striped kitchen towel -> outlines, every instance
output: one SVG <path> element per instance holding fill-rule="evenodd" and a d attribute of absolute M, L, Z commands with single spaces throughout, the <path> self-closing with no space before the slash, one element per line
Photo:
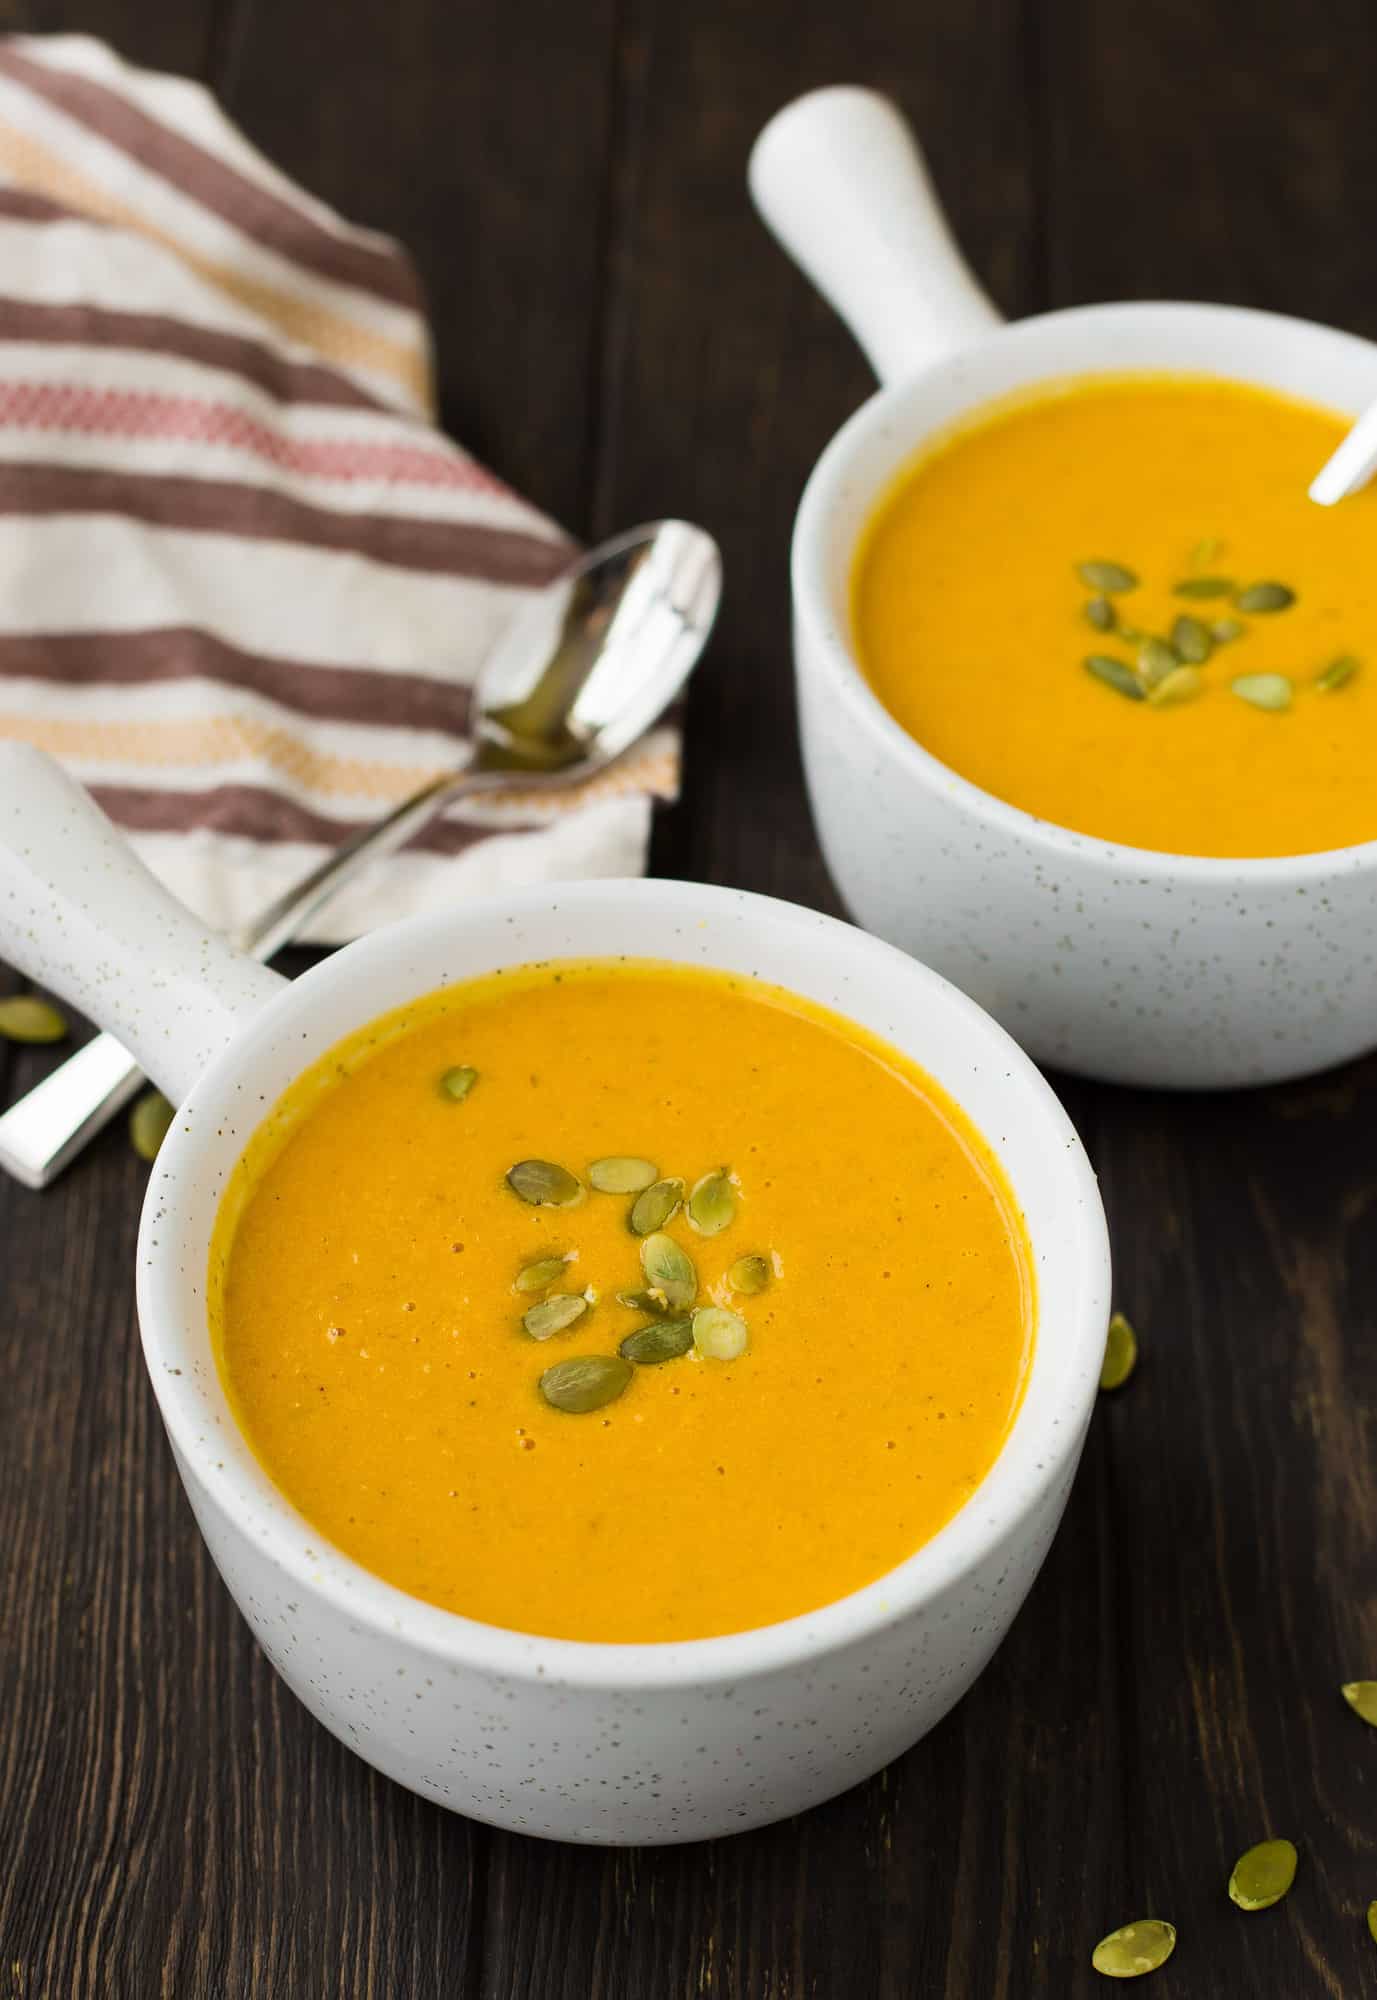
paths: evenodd
<path fill-rule="evenodd" d="M 337 843 L 466 755 L 467 693 L 480 662 L 514 611 L 568 559 L 570 545 L 554 526 L 432 427 L 429 340 L 413 269 L 394 242 L 347 224 L 260 158 L 198 85 L 134 68 L 86 37 L 0 37 L 0 735 L 47 747 L 93 790 L 157 875 L 210 922 L 228 927 L 253 915 Z M 318 920 L 315 937 L 334 942 L 386 920 L 508 885 L 643 869 L 652 798 L 675 795 L 678 738 L 662 728 L 613 773 L 564 798 L 458 809 L 342 895 Z"/>

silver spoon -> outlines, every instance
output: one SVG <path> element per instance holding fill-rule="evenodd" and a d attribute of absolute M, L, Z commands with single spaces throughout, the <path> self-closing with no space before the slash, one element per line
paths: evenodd
<path fill-rule="evenodd" d="M 568 787 L 602 770 L 644 734 L 680 692 L 710 633 L 721 593 L 721 558 L 713 538 L 691 524 L 670 519 L 631 530 L 582 556 L 542 591 L 513 623 L 481 669 L 475 692 L 475 752 L 469 763 L 432 781 L 371 828 L 363 830 L 232 937 L 237 947 L 264 961 L 297 935 L 325 903 L 368 864 L 401 848 L 443 809 L 468 796 Z M 47 1186 L 138 1090 L 143 1080 L 136 1063 L 111 1036 L 100 1033 L 0 1117 L 0 1168 L 35 1190 Z"/>

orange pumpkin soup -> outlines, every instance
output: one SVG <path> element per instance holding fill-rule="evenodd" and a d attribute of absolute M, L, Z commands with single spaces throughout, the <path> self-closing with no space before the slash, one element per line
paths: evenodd
<path fill-rule="evenodd" d="M 1321 408 L 1220 379 L 1159 376 L 1074 381 L 979 413 L 912 464 L 874 514 L 853 571 L 853 635 L 859 659 L 875 690 L 904 729 L 945 764 L 999 798 L 1067 828 L 1138 847 L 1203 856 L 1274 856 L 1324 850 L 1377 838 L 1377 486 L 1326 510 L 1307 500 L 1307 485 L 1342 437 L 1348 421 Z"/>
<path fill-rule="evenodd" d="M 855 1026 L 761 982 L 646 962 L 569 961 L 499 974 L 431 996 L 345 1041 L 296 1082 L 252 1141 L 227 1190 L 212 1246 L 210 1296 L 217 1357 L 235 1414 L 267 1473 L 313 1526 L 368 1569 L 419 1598 L 503 1627 L 584 1640 L 646 1641 L 719 1635 L 802 1613 L 870 1582 L 914 1552 L 963 1504 L 998 1454 L 1021 1396 L 1033 1335 L 1031 1260 L 1011 1193 L 984 1142 L 931 1078 Z"/>

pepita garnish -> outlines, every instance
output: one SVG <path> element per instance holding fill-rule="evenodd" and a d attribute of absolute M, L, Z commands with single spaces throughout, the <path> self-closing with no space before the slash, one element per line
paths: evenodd
<path fill-rule="evenodd" d="M 1232 595 L 1237 587 L 1233 579 L 1215 575 L 1200 575 L 1183 578 L 1172 585 L 1173 595 L 1194 600 L 1208 600 Z"/>
<path fill-rule="evenodd" d="M 1216 644 L 1225 644 L 1238 639 L 1246 633 L 1247 628 L 1239 619 L 1226 615 L 1212 621 L 1210 628 L 1211 637 Z"/>
<path fill-rule="evenodd" d="M 1286 1895 L 1294 1882 L 1297 1864 L 1297 1848 L 1288 1839 L 1272 1839 L 1257 1844 L 1245 1852 L 1236 1863 L 1228 1884 L 1230 1899 L 1245 1912 L 1269 1908 Z"/>
<path fill-rule="evenodd" d="M 1115 1312 L 1109 1320 L 1105 1351 L 1099 1382 L 1100 1390 L 1114 1390 L 1126 1384 L 1136 1365 L 1138 1351 L 1136 1335 L 1130 1322 L 1121 1312 Z"/>
<path fill-rule="evenodd" d="M 577 1178 L 566 1169 L 554 1163 L 537 1159 L 526 1159 L 515 1164 L 506 1175 L 507 1183 L 517 1195 L 531 1205 L 561 1207 L 573 1206 L 582 1198 L 584 1190 Z"/>
<path fill-rule="evenodd" d="M 1207 537 L 1198 542 L 1193 548 L 1189 559 L 1193 569 L 1207 570 L 1222 552 L 1224 545 L 1218 537 Z"/>
<path fill-rule="evenodd" d="M 1118 1979 L 1138 1977 L 1158 1969 L 1167 1962 L 1175 1948 L 1177 1934 L 1174 1925 L 1162 1920 L 1138 1920 L 1122 1927 L 1102 1939 L 1092 1955 L 1092 1968 L 1106 1976 Z"/>
<path fill-rule="evenodd" d="M 681 1205 L 685 1188 L 684 1179 L 677 1177 L 669 1177 L 654 1182 L 643 1190 L 632 1205 L 628 1218 L 628 1224 L 633 1234 L 644 1237 L 664 1229 Z"/>
<path fill-rule="evenodd" d="M 522 1323 L 528 1335 L 538 1341 L 543 1341 L 573 1325 L 588 1309 L 588 1301 L 583 1295 L 562 1293 L 553 1295 L 544 1301 L 531 1307 L 523 1316 Z"/>
<path fill-rule="evenodd" d="M 745 1320 L 729 1309 L 720 1307 L 707 1307 L 696 1310 L 692 1320 L 692 1337 L 695 1348 L 704 1358 L 724 1361 L 737 1359 L 747 1349 L 748 1331 Z"/>
<path fill-rule="evenodd" d="M 1286 585 L 1273 581 L 1260 581 L 1240 588 L 1235 592 L 1234 601 L 1238 610 L 1250 614 L 1269 614 L 1281 611 L 1291 606 L 1296 600 L 1296 593 Z"/>
<path fill-rule="evenodd" d="M 564 1413 L 583 1414 L 604 1407 L 622 1395 L 632 1380 L 634 1371 L 631 1364 L 621 1356 L 599 1354 L 573 1357 L 555 1364 L 540 1376 L 539 1389 L 546 1402 Z"/>
<path fill-rule="evenodd" d="M 1291 706 L 1293 692 L 1292 681 L 1286 676 L 1275 673 L 1260 673 L 1235 677 L 1230 684 L 1235 695 L 1257 708 L 1280 713 Z"/>
<path fill-rule="evenodd" d="M 697 1275 L 693 1262 L 679 1244 L 662 1232 L 654 1232 L 646 1236 L 641 1246 L 641 1261 L 648 1287 L 663 1293 L 669 1305 L 681 1309 L 692 1304 L 697 1291 Z"/>
<path fill-rule="evenodd" d="M 1190 665 L 1176 667 L 1149 689 L 1148 702 L 1155 706 L 1173 705 L 1192 699 L 1201 692 L 1204 682 L 1198 667 Z"/>
<path fill-rule="evenodd" d="M 1093 628 L 1101 632 L 1113 631 L 1116 624 L 1116 613 L 1113 604 L 1106 596 L 1098 595 L 1089 600 L 1083 607 L 1084 618 Z"/>
<path fill-rule="evenodd" d="M 1140 701 L 1145 700 L 1145 691 L 1136 673 L 1125 663 L 1113 657 L 1104 655 L 1090 655 L 1085 658 L 1084 665 L 1087 671 L 1113 689 L 1133 700 Z"/>
<path fill-rule="evenodd" d="M 467 1065 L 460 1065 L 448 1069 L 440 1078 L 440 1087 L 443 1094 L 452 1100 L 458 1102 L 465 1099 L 478 1079 L 479 1072 L 474 1067 Z"/>
<path fill-rule="evenodd" d="M 519 1271 L 514 1282 L 517 1290 L 526 1293 L 545 1290 L 563 1275 L 568 1260 L 562 1256 L 550 1256 L 529 1263 Z"/>
<path fill-rule="evenodd" d="M 149 1090 L 138 1098 L 129 1114 L 128 1129 L 131 1146 L 139 1157 L 151 1163 L 156 1157 L 175 1115 L 173 1105 L 157 1090 Z"/>
<path fill-rule="evenodd" d="M 642 1366 L 655 1365 L 678 1358 L 687 1353 L 694 1343 L 692 1319 L 686 1315 L 650 1323 L 636 1330 L 620 1343 L 618 1353 L 626 1360 Z"/>
<path fill-rule="evenodd" d="M 50 1044 L 64 1039 L 69 1031 L 66 1019 L 56 1007 L 47 1001 L 32 995 L 15 995 L 0 999 L 0 1038 L 27 1044 Z"/>
<path fill-rule="evenodd" d="M 1341 1690 L 1344 1698 L 1359 1717 L 1372 1727 L 1377 1727 L 1377 1680 L 1360 1680 L 1344 1684 Z"/>
<path fill-rule="evenodd" d="M 1170 642 L 1181 661 L 1197 666 L 1207 662 L 1213 649 L 1213 640 L 1209 629 L 1200 619 L 1188 614 L 1182 614 L 1174 621 L 1170 634 Z"/>
<path fill-rule="evenodd" d="M 1170 643 L 1155 635 L 1147 635 L 1137 649 L 1137 665 L 1140 677 L 1150 691 L 1153 686 L 1175 670 L 1180 663 L 1177 653 Z"/>
<path fill-rule="evenodd" d="M 738 1259 L 726 1272 L 726 1282 L 732 1292 L 745 1296 L 758 1295 L 768 1287 L 772 1274 L 770 1261 L 762 1255 L 748 1254 Z"/>
<path fill-rule="evenodd" d="M 632 1310 L 663 1316 L 675 1311 L 662 1289 L 649 1289 L 642 1291 L 622 1290 L 615 1295 L 618 1303 Z"/>
<path fill-rule="evenodd" d="M 728 1170 L 724 1167 L 704 1175 L 695 1185 L 690 1194 L 686 1210 L 689 1223 L 700 1233 L 709 1237 L 720 1233 L 734 1220 L 736 1212 L 736 1193 Z"/>
<path fill-rule="evenodd" d="M 1077 564 L 1077 573 L 1086 587 L 1100 594 L 1107 595 L 1129 591 L 1137 586 L 1139 579 L 1133 571 L 1115 562 L 1104 560 L 1088 560 Z"/>
<path fill-rule="evenodd" d="M 1337 657 L 1316 676 L 1315 685 L 1318 690 L 1326 692 L 1336 691 L 1352 680 L 1357 673 L 1361 663 L 1357 656 L 1349 654 Z"/>
<path fill-rule="evenodd" d="M 587 1171 L 588 1184 L 597 1191 L 610 1194 L 637 1194 L 656 1181 L 658 1170 L 652 1162 L 633 1156 L 606 1156 L 591 1163 Z"/>

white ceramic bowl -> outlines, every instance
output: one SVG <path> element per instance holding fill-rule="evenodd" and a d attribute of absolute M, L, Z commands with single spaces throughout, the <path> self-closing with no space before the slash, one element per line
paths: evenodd
<path fill-rule="evenodd" d="M 1075 1132 L 1036 1069 L 986 1014 L 932 972 L 857 930 L 795 907 L 721 889 L 663 882 L 605 882 L 525 892 L 374 934 L 290 984 L 234 956 L 158 890 L 81 792 L 36 752 L 0 747 L 0 951 L 113 1028 L 181 1107 L 152 1173 L 138 1247 L 138 1300 L 146 1361 L 187 1493 L 218 1568 L 268 1656 L 314 1716 L 378 1768 L 425 1796 L 509 1829 L 585 1842 L 666 1842 L 720 1835 L 800 1811 L 870 1774 L 929 1730 L 970 1685 L 1005 1632 L 1038 1570 L 1062 1512 L 1094 1401 L 1109 1302 L 1106 1232 L 1095 1183 Z M 812 1614 L 739 1635 L 681 1644 L 601 1645 L 544 1639 L 478 1624 L 403 1595 L 324 1542 L 267 1480 L 234 1424 L 209 1347 L 205 1299 L 207 1245 L 224 1183 L 249 1136 L 296 1073 L 355 1027 L 416 995 L 500 966 L 554 957 L 621 953 L 754 973 L 840 1011 L 912 1055 L 959 1101 L 998 1155 L 1027 1218 L 1038 1285 L 1038 1334 L 1027 1393 L 1003 1452 L 973 1498 L 926 1547 L 881 1580 Z"/>
<path fill-rule="evenodd" d="M 752 186 L 767 221 L 852 326 L 886 385 L 839 431 L 818 462 L 801 502 L 791 554 L 797 681 L 807 781 L 823 849 L 846 903 L 867 928 L 921 957 L 982 1002 L 1038 1060 L 1116 1082 L 1197 1087 L 1263 1083 L 1322 1069 L 1377 1046 L 1377 842 L 1289 859 L 1227 860 L 1166 855 L 1079 835 L 995 799 L 938 761 L 901 729 L 871 690 L 852 653 L 847 589 L 857 539 L 881 492 L 932 435 L 987 401 L 1052 378 L 1171 368 L 1243 380 L 1356 412 L 1377 398 L 1377 345 L 1312 323 L 1236 308 L 1186 304 L 1117 304 L 1067 310 L 1005 326 L 975 285 L 950 240 L 911 137 L 891 106 L 866 91 L 822 91 L 787 108 L 763 133 L 752 160 Z"/>

